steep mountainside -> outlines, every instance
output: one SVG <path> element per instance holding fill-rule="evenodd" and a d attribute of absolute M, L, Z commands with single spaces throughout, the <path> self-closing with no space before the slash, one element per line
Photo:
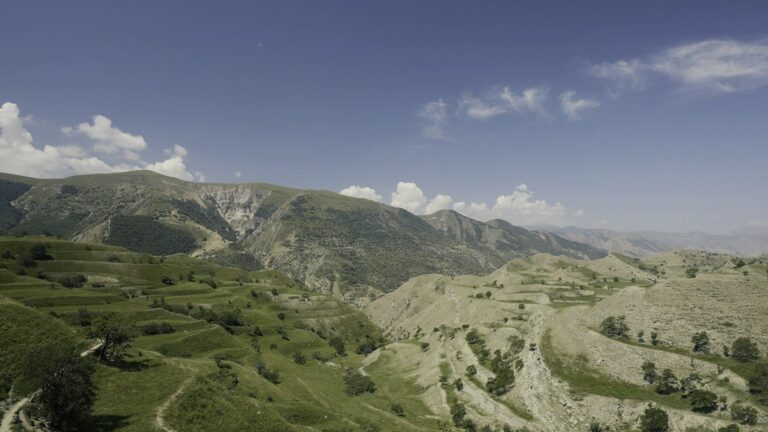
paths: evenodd
<path fill-rule="evenodd" d="M 680 233 L 667 233 L 647 231 L 631 232 L 623 232 L 601 229 L 589 229 L 573 227 L 556 227 L 548 226 L 539 228 L 574 241 L 588 244 L 598 248 L 638 257 L 660 252 L 687 249 L 703 250 L 740 255 L 755 256 L 768 252 L 768 233 L 762 232 L 755 232 L 724 235 L 717 235 L 700 232 Z"/>
<path fill-rule="evenodd" d="M 43 180 L 0 174 L 0 233 L 19 234 L 47 234 L 80 241 L 101 242 L 155 254 L 189 253 L 221 263 L 256 269 L 265 266 L 283 271 L 316 289 L 341 293 L 375 290 L 390 291 L 412 276 L 428 273 L 453 273 L 476 274 L 488 272 L 512 258 L 542 252 L 580 258 L 593 258 L 605 255 L 601 250 L 547 233 L 531 232 L 500 221 L 482 223 L 451 212 L 441 212 L 422 218 L 401 209 L 366 200 L 353 198 L 326 191 L 300 190 L 265 184 L 210 184 L 186 182 L 147 171 L 137 171 L 115 174 L 77 176 L 61 179 Z"/>

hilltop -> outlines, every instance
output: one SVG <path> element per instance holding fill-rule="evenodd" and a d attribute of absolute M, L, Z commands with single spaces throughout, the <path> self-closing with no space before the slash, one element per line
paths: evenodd
<path fill-rule="evenodd" d="M 601 249 L 568 240 L 553 234 L 524 230 L 501 221 L 479 222 L 449 211 L 420 218 L 400 208 L 325 191 L 294 189 L 262 183 L 238 184 L 212 184 L 187 182 L 148 171 L 135 171 L 126 173 L 75 176 L 64 179 L 37 179 L 0 174 L 0 234 L 46 234 L 77 241 L 109 244 L 160 255 L 187 253 L 220 263 L 253 269 L 270 268 L 282 271 L 312 288 L 341 295 L 353 293 L 358 296 L 392 290 L 409 278 L 424 273 L 481 274 L 489 272 L 513 258 L 538 253 L 548 253 L 580 258 L 594 258 L 606 255 Z"/>

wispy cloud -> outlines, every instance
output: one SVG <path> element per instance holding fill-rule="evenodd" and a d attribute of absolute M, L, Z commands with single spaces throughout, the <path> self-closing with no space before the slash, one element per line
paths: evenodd
<path fill-rule="evenodd" d="M 573 121 L 579 119 L 582 111 L 599 107 L 601 104 L 596 100 L 588 98 L 578 99 L 575 91 L 567 91 L 560 94 L 560 101 L 561 109 L 568 119 Z"/>
<path fill-rule="evenodd" d="M 588 73 L 596 77 L 608 80 L 616 89 L 644 88 L 649 81 L 655 78 L 666 78 L 687 89 L 720 93 L 750 90 L 768 84 L 768 41 L 762 40 L 749 42 L 723 39 L 712 39 L 677 46 L 663 50 L 647 57 L 595 64 L 588 67 Z"/>
<path fill-rule="evenodd" d="M 512 90 L 507 85 L 493 90 L 489 92 L 483 97 L 477 97 L 468 92 L 463 95 L 459 101 L 459 112 L 471 118 L 479 120 L 484 120 L 501 115 L 512 113 L 532 113 L 545 114 L 544 105 L 548 95 L 548 89 L 543 87 L 536 87 L 525 89 L 521 92 L 517 93 Z"/>
<path fill-rule="evenodd" d="M 436 140 L 451 141 L 447 133 L 446 128 L 448 125 L 448 111 L 447 104 L 441 99 L 425 103 L 418 111 L 416 116 L 420 121 L 422 133 L 425 137 Z"/>

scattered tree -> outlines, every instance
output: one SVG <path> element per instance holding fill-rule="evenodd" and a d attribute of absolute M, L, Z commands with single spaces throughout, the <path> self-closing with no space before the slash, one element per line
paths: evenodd
<path fill-rule="evenodd" d="M 345 356 L 346 354 L 345 349 L 345 345 L 343 339 L 337 336 L 332 336 L 329 340 L 329 345 L 333 348 L 334 348 L 338 356 Z"/>
<path fill-rule="evenodd" d="M 656 393 L 667 395 L 679 391 L 679 383 L 677 378 L 671 369 L 663 369 L 661 376 L 660 375 L 657 379 Z"/>
<path fill-rule="evenodd" d="M 396 403 L 392 403 L 391 407 L 390 408 L 393 413 L 400 417 L 404 417 L 405 415 L 404 409 L 401 404 Z"/>
<path fill-rule="evenodd" d="M 89 337 L 98 339 L 100 344 L 96 351 L 97 352 L 99 361 L 117 361 L 121 360 L 125 352 L 130 345 L 131 338 L 128 326 L 117 318 L 114 313 L 108 313 L 97 318 L 88 331 Z"/>
<path fill-rule="evenodd" d="M 603 335 L 614 338 L 624 338 L 628 337 L 629 328 L 625 321 L 625 316 L 622 315 L 617 317 L 611 316 L 608 317 L 603 320 L 600 325 L 600 330 Z"/>
<path fill-rule="evenodd" d="M 731 347 L 730 353 L 732 357 L 742 362 L 747 362 L 755 360 L 759 357 L 759 350 L 757 344 L 747 337 L 740 337 L 734 341 Z"/>
<path fill-rule="evenodd" d="M 689 396 L 691 405 L 693 411 L 705 413 L 709 413 L 717 409 L 718 403 L 718 399 L 716 394 L 712 392 L 704 390 L 693 390 Z"/>
<path fill-rule="evenodd" d="M 345 392 L 350 395 L 355 396 L 368 392 L 373 394 L 376 390 L 375 384 L 371 378 L 362 374 L 356 369 L 349 368 L 345 371 L 343 379 L 345 384 Z"/>
<path fill-rule="evenodd" d="M 706 354 L 710 352 L 710 340 L 708 335 L 706 331 L 702 331 L 693 335 L 691 339 L 693 344 L 692 352 L 704 353 Z"/>
<path fill-rule="evenodd" d="M 757 410 L 750 406 L 736 404 L 731 406 L 731 418 L 735 421 L 743 425 L 753 425 L 757 424 L 758 416 Z"/>
<path fill-rule="evenodd" d="M 663 410 L 649 405 L 641 416 L 640 420 L 641 432 L 665 432 L 669 430 L 669 415 Z"/>
<path fill-rule="evenodd" d="M 643 378 L 648 384 L 653 384 L 656 380 L 658 376 L 656 369 L 655 363 L 650 361 L 646 361 L 642 364 Z"/>

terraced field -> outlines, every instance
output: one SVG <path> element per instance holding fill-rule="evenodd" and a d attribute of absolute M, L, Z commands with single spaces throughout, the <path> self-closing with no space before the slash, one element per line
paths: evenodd
<path fill-rule="evenodd" d="M 371 360 L 356 352 L 359 346 L 374 348 L 384 342 L 379 330 L 363 314 L 333 298 L 305 290 L 299 283 L 273 271 L 250 272 L 214 265 L 185 255 L 158 257 L 109 246 L 76 243 L 42 238 L 0 238 L 0 346 L 0 386 L 4 411 L 32 391 L 20 383 L 20 372 L 29 356 L 46 355 L 39 350 L 48 340 L 66 338 L 84 347 L 94 344 L 85 335 L 89 325 L 104 314 L 115 313 L 113 318 L 129 326 L 133 339 L 123 362 L 98 365 L 95 377 L 98 390 L 90 431 L 260 431 L 435 430 L 437 421 L 418 396 L 422 389 L 406 376 L 393 377 L 388 364 Z M 347 395 L 343 378 L 346 369 L 360 369 L 374 380 L 377 391 L 356 396 Z M 33 410 L 24 408 L 7 419 L 13 430 L 35 430 Z M 332 337 L 340 338 L 346 348 L 343 356 L 328 344 Z M 34 246 L 45 245 L 45 255 L 30 259 Z M 163 325 L 170 332 L 154 334 L 146 329 Z M 395 402 L 404 409 L 401 417 L 390 410 Z M 259 372 L 279 370 L 279 379 Z"/>

